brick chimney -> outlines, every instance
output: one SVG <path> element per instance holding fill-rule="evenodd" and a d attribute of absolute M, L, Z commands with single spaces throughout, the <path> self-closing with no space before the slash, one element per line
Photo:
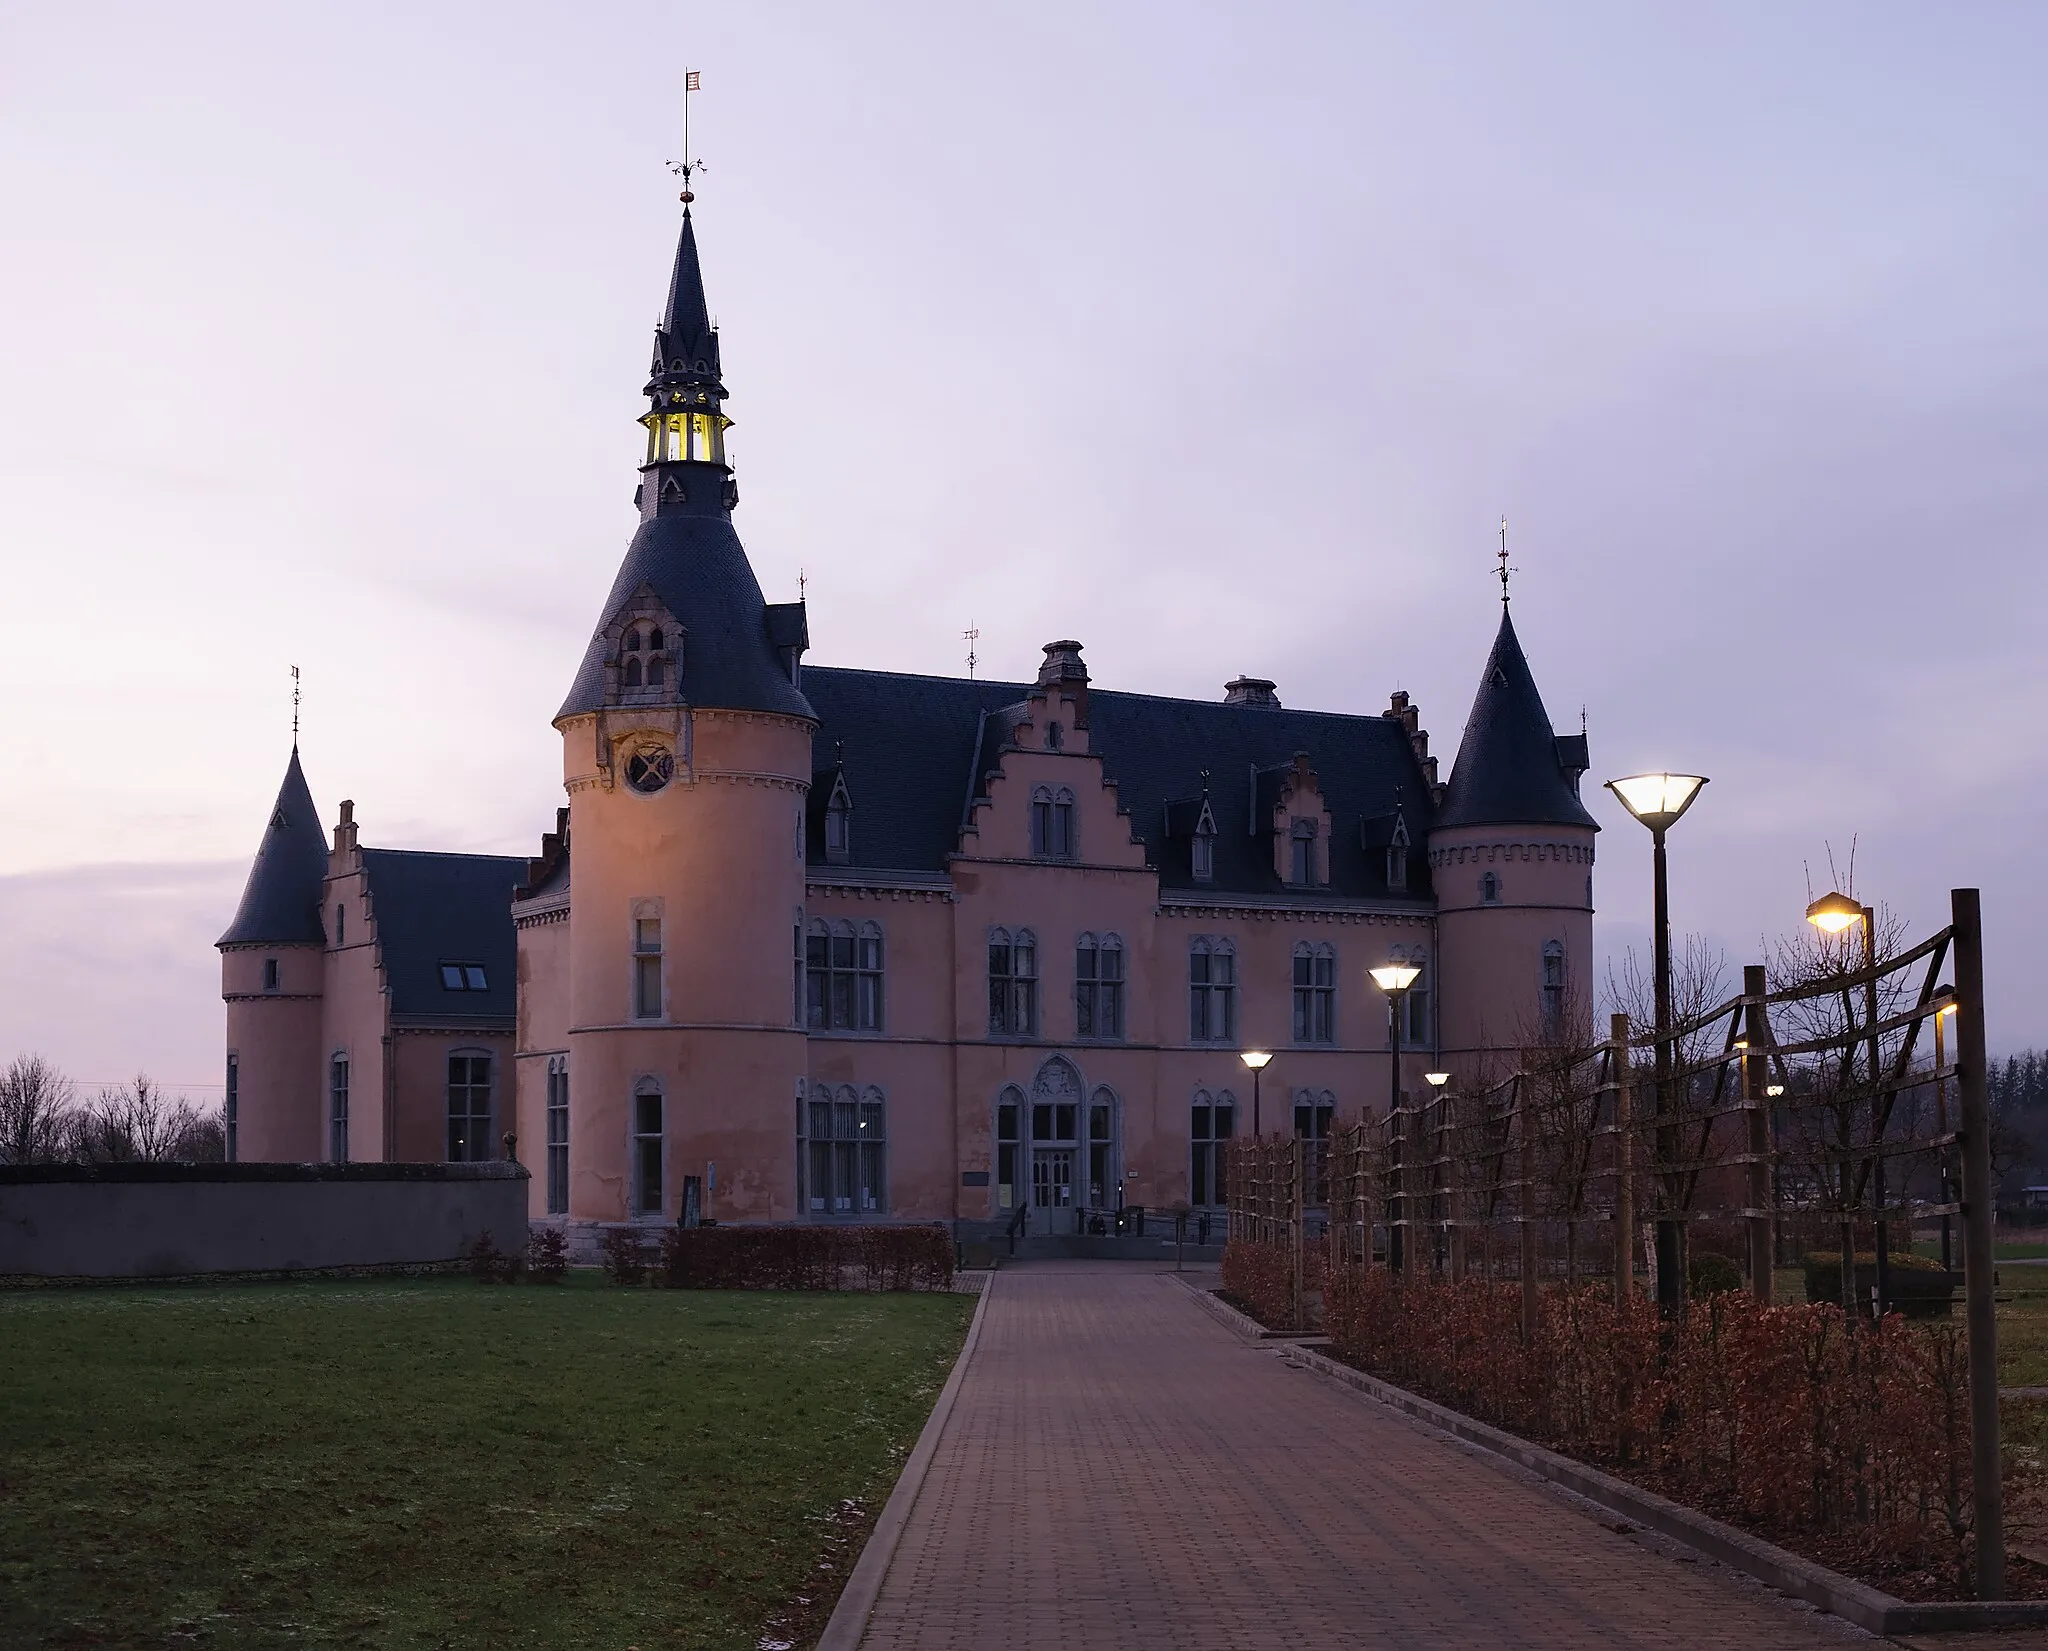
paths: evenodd
<path fill-rule="evenodd" d="M 1282 708 L 1273 681 L 1241 675 L 1225 684 L 1226 703 L 1267 708 Z"/>
<path fill-rule="evenodd" d="M 1043 646 L 1044 660 L 1036 677 L 1040 689 L 1064 691 L 1075 702 L 1076 726 L 1087 727 L 1089 674 L 1081 655 L 1082 644 L 1078 640 L 1066 639 L 1047 643 Z"/>

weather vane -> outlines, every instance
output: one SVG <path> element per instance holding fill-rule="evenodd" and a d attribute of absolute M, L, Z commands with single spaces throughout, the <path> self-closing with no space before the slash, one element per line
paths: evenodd
<path fill-rule="evenodd" d="M 971 624 L 969 628 L 963 631 L 962 638 L 970 643 L 967 658 L 970 680 L 974 679 L 975 670 L 978 662 L 975 646 L 980 634 L 978 627 Z"/>
<path fill-rule="evenodd" d="M 1507 520 L 1504 514 L 1501 518 L 1499 531 L 1501 547 L 1497 554 L 1499 563 L 1498 576 L 1502 587 L 1502 600 L 1504 609 L 1509 605 L 1509 581 L 1511 573 L 1519 570 L 1510 567 L 1508 560 L 1507 537 Z"/>
<path fill-rule="evenodd" d="M 295 664 L 290 667 L 294 685 L 292 694 L 293 714 L 292 724 L 293 750 L 297 749 L 300 722 L 301 678 L 300 668 Z"/>
<path fill-rule="evenodd" d="M 691 157 L 690 140 L 690 97 L 700 89 L 700 71 L 686 69 L 683 101 L 683 160 L 671 160 L 667 164 L 672 173 L 680 177 L 684 183 L 680 198 L 686 206 L 695 199 L 690 184 L 693 173 L 705 169 L 705 162 Z"/>

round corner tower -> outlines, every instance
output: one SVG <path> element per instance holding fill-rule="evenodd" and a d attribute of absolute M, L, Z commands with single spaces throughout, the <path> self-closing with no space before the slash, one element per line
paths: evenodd
<path fill-rule="evenodd" d="M 1491 1055 L 1512 1065 L 1517 1051 L 1542 1044 L 1586 1040 L 1592 1028 L 1592 872 L 1597 825 L 1579 798 L 1579 781 L 1588 764 L 1585 736 L 1556 736 L 1504 605 L 1501 624 L 1466 725 L 1447 790 L 1429 836 L 1429 857 L 1438 910 L 1441 1045 L 1448 1064 L 1474 1075 Z"/>
<path fill-rule="evenodd" d="M 227 1021 L 226 1117 L 227 1157 L 254 1162 L 308 1162 L 322 1158 L 321 1076 L 325 949 L 321 910 L 329 860 L 320 820 L 304 776 L 296 745 L 233 921 L 216 944 L 222 955 L 222 989 Z"/>
<path fill-rule="evenodd" d="M 804 897 L 803 823 L 816 718 L 797 681 L 807 639 L 802 604 L 767 605 L 730 518 L 737 496 L 726 454 L 719 339 L 708 318 L 693 227 L 686 204 L 666 307 L 656 334 L 637 528 L 556 725 L 563 737 L 572 850 L 568 951 L 569 1217 L 581 1220 L 674 1219 L 682 1210 L 686 1178 L 697 1178 L 702 1213 L 727 1220 L 789 1219 L 795 1212 L 795 1115 L 808 1056 L 793 987 Z"/>

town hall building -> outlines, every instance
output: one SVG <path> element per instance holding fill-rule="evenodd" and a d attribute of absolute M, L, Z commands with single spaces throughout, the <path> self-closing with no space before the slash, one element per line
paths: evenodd
<path fill-rule="evenodd" d="M 1391 1004 L 1366 971 L 1395 960 L 1419 971 L 1400 1005 L 1400 1086 L 1413 1092 L 1429 1070 L 1469 1080 L 1587 1016 L 1595 824 L 1579 798 L 1587 740 L 1555 734 L 1505 608 L 1446 784 L 1407 694 L 1365 717 L 1284 707 L 1274 682 L 1240 674 L 1205 701 L 1096 687 L 1080 641 L 1053 640 L 1026 679 L 1004 682 L 808 666 L 805 604 L 767 604 L 734 527 L 719 336 L 709 321 L 688 194 L 649 382 L 638 526 L 558 714 L 566 804 L 531 860 L 363 847 L 351 802 L 324 828 L 296 750 L 222 950 L 230 1155 L 249 1160 L 520 1158 L 532 1168 L 532 1217 L 568 1222 L 907 1220 L 1071 1232 L 1128 1206 L 1215 1208 L 1223 1202 L 1222 1144 L 1253 1129 L 1311 1137 L 1386 1107 L 1395 1083 Z M 1246 1053 L 1271 1055 L 1256 1086 Z"/>

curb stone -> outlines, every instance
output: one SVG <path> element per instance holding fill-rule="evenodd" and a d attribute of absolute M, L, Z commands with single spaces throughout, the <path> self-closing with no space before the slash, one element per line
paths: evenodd
<path fill-rule="evenodd" d="M 1905 1602 L 1707 1516 L 1354 1369 L 1312 1349 L 1268 1340 L 1263 1343 L 1287 1362 L 1316 1373 L 1450 1435 L 1506 1459 L 1602 1507 L 1628 1517 L 1666 1537 L 1878 1635 L 2048 1626 L 2048 1601 Z M 1258 1342 L 1263 1328 L 1204 1288 L 1187 1283 L 1198 1302 L 1244 1340 Z"/>
<path fill-rule="evenodd" d="M 815 1651 L 857 1651 L 954 1404 L 966 1370 L 975 1351 L 990 1298 L 994 1295 L 997 1272 L 991 1269 L 979 1292 L 976 1307 L 952 1370 L 868 1538 L 815 1647 Z"/>

